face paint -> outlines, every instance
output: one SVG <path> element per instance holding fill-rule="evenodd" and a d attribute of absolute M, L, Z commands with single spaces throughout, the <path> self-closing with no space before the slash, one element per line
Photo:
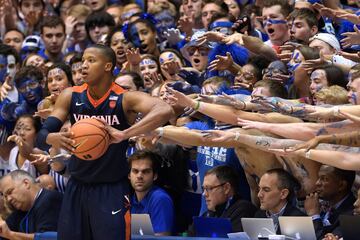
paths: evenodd
<path fill-rule="evenodd" d="M 43 96 L 42 89 L 42 88 L 40 84 L 36 79 L 30 78 L 25 78 L 25 79 L 21 81 L 21 82 L 17 88 L 21 94 L 27 100 L 25 101 L 31 105 L 37 105 L 42 99 L 42 94 Z"/>
<path fill-rule="evenodd" d="M 351 100 L 354 102 L 351 102 L 355 105 L 357 105 L 357 92 L 356 94 L 355 92 L 351 94 Z"/>
<path fill-rule="evenodd" d="M 134 23 L 131 27 L 130 31 L 132 42 L 133 43 L 135 47 L 140 48 L 141 46 L 141 42 L 138 32 L 137 28 Z"/>
<path fill-rule="evenodd" d="M 140 63 L 140 65 L 149 65 L 153 64 L 157 65 L 157 64 L 154 60 L 150 59 L 143 59 Z"/>
<path fill-rule="evenodd" d="M 53 77 L 58 76 L 60 75 L 61 77 L 62 73 L 65 73 L 62 69 L 58 68 L 57 68 L 50 70 L 48 73 L 48 77 Z"/>
<path fill-rule="evenodd" d="M 4 82 L 7 70 L 7 57 L 3 55 L 0 55 L 0 82 L 2 83 Z"/>
<path fill-rule="evenodd" d="M 171 61 L 174 59 L 174 54 L 171 52 L 170 52 L 167 57 L 168 58 L 164 57 L 160 57 L 159 60 L 160 64 L 163 64 L 164 62 Z"/>
<path fill-rule="evenodd" d="M 176 28 L 175 20 L 174 18 L 168 10 L 165 10 L 154 16 L 157 21 L 156 26 L 157 29 L 159 34 L 160 40 L 164 40 L 165 39 L 164 36 L 165 31 L 166 31 L 171 28 Z"/>
<path fill-rule="evenodd" d="M 76 63 L 74 63 L 71 67 L 72 71 L 75 71 L 81 68 L 82 67 L 82 63 L 80 62 Z"/>
<path fill-rule="evenodd" d="M 225 35 L 229 35 L 233 33 L 232 32 L 231 28 L 233 24 L 234 23 L 226 21 L 223 21 L 219 22 L 215 22 L 210 25 L 209 30 L 219 32 Z"/>
<path fill-rule="evenodd" d="M 11 76 L 11 78 L 14 78 L 16 71 L 16 61 L 14 56 L 12 55 L 4 56 L 6 55 L 0 55 L 0 81 L 2 84 L 5 80 L 6 75 L 7 76 Z"/>
<path fill-rule="evenodd" d="M 267 19 L 263 21 L 263 25 L 266 26 L 266 25 L 270 25 L 273 24 L 271 25 L 282 24 L 287 24 L 287 21 L 283 20 L 269 19 Z"/>

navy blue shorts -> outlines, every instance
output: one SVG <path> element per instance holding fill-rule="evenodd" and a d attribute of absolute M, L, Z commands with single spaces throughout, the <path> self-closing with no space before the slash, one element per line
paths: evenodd
<path fill-rule="evenodd" d="M 60 214 L 58 226 L 58 239 L 63 240 L 101 240 L 105 239 L 110 240 L 130 239 L 130 204 L 128 200 L 128 181 L 112 183 L 90 184 L 82 183 L 72 178 L 70 178 L 65 191 Z"/>

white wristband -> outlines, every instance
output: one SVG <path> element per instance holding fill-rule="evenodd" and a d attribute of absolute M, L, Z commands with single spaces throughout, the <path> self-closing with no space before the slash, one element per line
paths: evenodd
<path fill-rule="evenodd" d="M 305 158 L 310 159 L 311 155 L 311 149 L 306 152 L 305 153 Z"/>
<path fill-rule="evenodd" d="M 335 116 L 339 116 L 339 114 L 340 110 L 338 106 L 336 106 L 332 108 L 333 112 L 334 117 Z"/>
<path fill-rule="evenodd" d="M 159 137 L 163 137 L 164 132 L 164 128 L 163 127 L 159 127 L 161 128 L 158 128 L 159 132 L 158 135 Z"/>
<path fill-rule="evenodd" d="M 235 136 L 234 139 L 235 141 L 239 141 L 240 139 L 240 133 L 239 132 L 235 132 Z"/>

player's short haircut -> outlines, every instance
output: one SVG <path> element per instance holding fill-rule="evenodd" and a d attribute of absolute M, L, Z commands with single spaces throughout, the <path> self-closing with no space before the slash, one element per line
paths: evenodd
<path fill-rule="evenodd" d="M 296 191 L 300 190 L 301 186 L 301 185 L 297 179 L 291 174 L 287 171 L 281 168 L 277 168 L 273 169 L 267 170 L 265 174 L 271 175 L 274 174 L 277 176 L 278 182 L 278 189 L 282 190 L 284 189 L 288 189 L 289 193 L 287 197 L 288 202 L 289 201 L 293 199 L 296 195 Z"/>
<path fill-rule="evenodd" d="M 126 72 L 124 73 L 120 73 L 115 77 L 117 78 L 123 76 L 130 76 L 132 79 L 132 81 L 136 87 L 137 90 L 139 90 L 139 89 L 144 87 L 144 82 L 142 78 L 138 73 L 134 72 Z"/>
<path fill-rule="evenodd" d="M 222 165 L 209 169 L 205 174 L 205 176 L 213 174 L 216 176 L 221 183 L 224 183 L 228 182 L 231 186 L 235 193 L 236 192 L 237 194 L 239 187 L 239 174 L 231 167 L 227 165 Z"/>
<path fill-rule="evenodd" d="M 292 7 L 289 5 L 288 0 L 266 0 L 265 2 L 264 0 L 263 8 L 269 8 L 278 5 L 281 7 L 281 12 L 285 18 L 288 17 L 288 16 L 292 10 Z"/>
<path fill-rule="evenodd" d="M 46 27 L 51 28 L 55 28 L 59 25 L 61 25 L 63 27 L 63 31 L 65 34 L 65 24 L 63 20 L 60 17 L 56 16 L 50 16 L 43 18 L 43 19 L 40 25 L 40 27 L 41 34 L 43 33 L 43 29 Z"/>
<path fill-rule="evenodd" d="M 133 160 L 134 161 L 141 160 L 150 160 L 152 163 L 152 169 L 155 175 L 156 174 L 159 172 L 161 165 L 162 161 L 163 163 L 163 158 L 159 154 L 152 151 L 146 150 L 139 150 L 141 151 L 137 151 L 131 155 L 128 159 L 130 169 L 131 169 Z"/>
<path fill-rule="evenodd" d="M 300 8 L 302 9 L 296 9 L 290 13 L 289 17 L 292 21 L 296 19 L 296 18 L 300 19 L 304 19 L 310 28 L 311 28 L 314 26 L 318 26 L 318 21 L 315 13 L 309 9 L 305 8 Z"/>
<path fill-rule="evenodd" d="M 112 48 L 109 47 L 104 45 L 98 44 L 94 44 L 87 48 L 95 48 L 99 49 L 108 60 L 111 61 L 112 65 L 112 67 L 111 71 L 113 71 L 116 65 L 116 55 Z"/>

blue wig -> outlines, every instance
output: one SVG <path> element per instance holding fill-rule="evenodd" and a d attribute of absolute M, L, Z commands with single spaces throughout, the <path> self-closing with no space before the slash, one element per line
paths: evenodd
<path fill-rule="evenodd" d="M 222 44 L 216 44 L 214 48 L 210 50 L 208 57 L 209 57 L 208 64 L 214 60 L 216 59 L 216 55 L 226 56 L 226 53 L 229 52 L 233 58 L 234 62 L 241 66 L 245 65 L 248 62 L 249 54 L 247 49 L 237 44 L 231 44 L 229 45 L 221 43 Z M 215 70 L 216 71 L 207 71 L 207 77 L 218 76 L 220 76 L 219 71 Z"/>

